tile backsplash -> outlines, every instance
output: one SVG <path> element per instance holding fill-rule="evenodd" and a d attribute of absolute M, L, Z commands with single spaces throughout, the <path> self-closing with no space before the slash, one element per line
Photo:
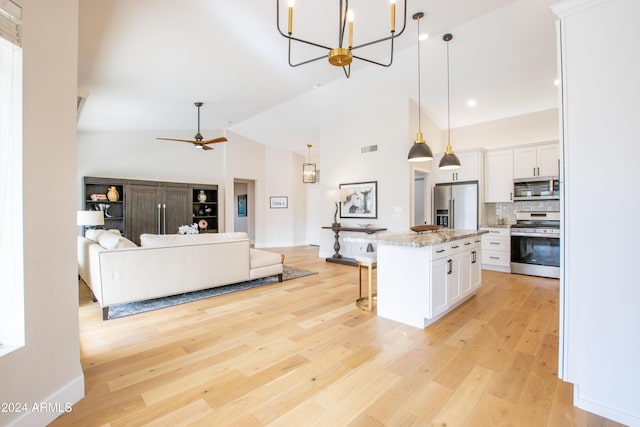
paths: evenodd
<path fill-rule="evenodd" d="M 503 218 L 505 224 L 516 224 L 516 211 L 560 211 L 560 204 L 559 200 L 541 200 L 539 201 L 521 201 L 502 203 L 485 203 L 485 213 L 486 225 L 492 225 L 497 224 L 498 218 Z"/>

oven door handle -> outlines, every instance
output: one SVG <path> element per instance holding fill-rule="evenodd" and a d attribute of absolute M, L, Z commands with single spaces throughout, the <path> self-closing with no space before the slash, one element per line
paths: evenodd
<path fill-rule="evenodd" d="M 538 237 L 551 238 L 555 238 L 559 239 L 561 234 L 557 233 L 533 233 L 519 232 L 515 232 L 511 231 L 511 236 L 520 237 Z"/>

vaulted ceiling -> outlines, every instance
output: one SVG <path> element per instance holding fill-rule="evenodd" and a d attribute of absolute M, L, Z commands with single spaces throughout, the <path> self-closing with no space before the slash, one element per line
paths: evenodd
<path fill-rule="evenodd" d="M 251 129 L 251 134 L 259 133 L 260 121 L 252 122 L 253 117 L 315 90 L 313 86 L 327 88 L 345 79 L 343 71 L 323 60 L 291 69 L 287 62 L 287 42 L 276 30 L 276 0 L 188 0 L 80 0 L 79 49 L 79 87 L 90 93 L 77 126 L 81 131 L 138 130 L 185 130 L 185 137 L 192 137 L 196 126 L 195 101 L 203 101 L 202 129 Z M 446 48 L 441 35 L 450 31 L 455 37 L 450 43 L 451 73 L 451 126 L 456 127 L 554 108 L 558 106 L 558 89 L 553 83 L 557 77 L 555 27 L 549 7 L 554 0 L 407 0 L 407 20 L 405 32 L 396 40 L 394 63 L 387 71 L 403 81 L 397 89 L 413 99 L 417 98 L 417 23 L 410 17 L 420 10 L 426 14 L 420 22 L 421 32 L 429 32 L 430 38 L 421 43 L 422 108 L 442 129 L 446 128 Z M 294 9 L 294 34 L 302 38 L 336 45 L 339 0 L 297 0 Z M 354 30 L 355 44 L 386 36 L 389 24 L 389 0 L 351 0 L 350 7 L 355 11 Z M 294 44 L 293 60 L 302 60 L 325 53 Z M 388 59 L 388 45 L 362 49 L 369 57 L 383 61 Z M 349 84 L 357 82 L 358 76 L 374 65 L 354 60 Z M 313 133 L 322 111 L 315 111 L 309 123 L 297 123 L 298 128 Z M 397 27 L 401 28 L 404 1 L 398 0 Z M 281 0 L 281 26 L 286 27 L 286 0 Z M 475 107 L 466 106 L 469 98 L 478 101 Z M 297 150 L 306 151 L 304 144 L 298 144 Z M 272 134 L 270 140 L 284 139 Z"/>

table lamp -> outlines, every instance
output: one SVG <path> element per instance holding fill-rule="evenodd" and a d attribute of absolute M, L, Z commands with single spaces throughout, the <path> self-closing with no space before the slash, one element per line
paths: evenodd
<path fill-rule="evenodd" d="M 88 228 L 94 228 L 99 225 L 104 225 L 104 216 L 102 211 L 77 211 L 77 226 L 84 226 Z"/>
<path fill-rule="evenodd" d="M 335 211 L 333 216 L 333 220 L 332 227 L 339 227 L 342 225 L 337 222 L 337 215 L 339 207 L 339 203 L 343 202 L 347 200 L 347 191 L 343 189 L 339 189 L 331 189 L 327 190 L 326 196 L 328 201 L 335 203 Z"/>

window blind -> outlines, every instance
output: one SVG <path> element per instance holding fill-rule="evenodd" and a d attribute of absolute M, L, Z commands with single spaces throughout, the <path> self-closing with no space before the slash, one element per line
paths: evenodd
<path fill-rule="evenodd" d="M 10 0 L 0 0 L 0 36 L 17 46 L 21 46 L 21 25 L 22 11 L 20 6 Z"/>

